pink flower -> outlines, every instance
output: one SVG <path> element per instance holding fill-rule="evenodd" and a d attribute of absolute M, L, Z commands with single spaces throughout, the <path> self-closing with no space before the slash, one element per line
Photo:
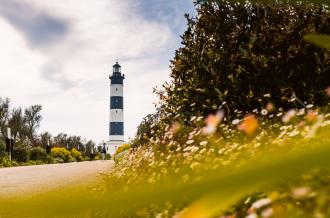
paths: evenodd
<path fill-rule="evenodd" d="M 208 135 L 214 133 L 216 131 L 217 127 L 220 123 L 222 120 L 224 116 L 224 112 L 223 111 L 219 111 L 215 114 L 209 114 L 205 120 L 206 125 L 203 129 L 203 134 Z"/>
<path fill-rule="evenodd" d="M 295 117 L 297 112 L 295 111 L 297 110 L 292 109 L 288 111 L 287 111 L 282 118 L 282 122 L 285 123 L 289 123 L 292 119 L 293 118 Z"/>
<path fill-rule="evenodd" d="M 329 87 L 325 89 L 325 91 L 326 95 L 330 97 L 330 85 Z"/>

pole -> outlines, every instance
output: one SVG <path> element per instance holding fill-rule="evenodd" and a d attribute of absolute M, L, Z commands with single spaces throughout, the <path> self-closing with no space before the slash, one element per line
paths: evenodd
<path fill-rule="evenodd" d="M 48 155 L 51 153 L 50 142 L 50 140 L 47 141 L 47 146 L 46 151 Z"/>
<path fill-rule="evenodd" d="M 9 159 L 11 163 L 11 159 L 12 153 L 11 155 L 11 150 L 12 144 L 11 146 L 12 142 L 11 144 L 12 141 L 11 136 L 11 130 L 8 126 L 7 129 L 7 136 L 9 140 Z"/>

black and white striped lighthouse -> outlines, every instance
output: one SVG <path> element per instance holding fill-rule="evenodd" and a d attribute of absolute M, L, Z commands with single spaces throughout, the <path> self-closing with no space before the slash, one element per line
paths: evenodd
<path fill-rule="evenodd" d="M 123 92 L 123 82 L 125 78 L 124 74 L 121 73 L 121 67 L 117 61 L 115 65 L 113 65 L 113 73 L 109 77 L 111 82 L 110 83 L 110 112 L 109 135 L 109 146 L 112 151 L 116 149 L 116 148 L 124 143 L 124 115 Z"/>

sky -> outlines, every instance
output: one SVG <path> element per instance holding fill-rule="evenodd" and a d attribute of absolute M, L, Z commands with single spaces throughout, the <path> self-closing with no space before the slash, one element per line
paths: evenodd
<path fill-rule="evenodd" d="M 154 87 L 160 87 L 165 81 L 169 81 L 170 67 L 170 61 L 174 56 L 175 49 L 180 47 L 180 37 L 186 28 L 185 13 L 194 14 L 193 0 L 51 0 L 0 0 L 0 97 L 7 97 L 11 99 L 11 107 L 26 107 L 36 104 L 41 104 L 43 108 L 41 113 L 43 117 L 39 132 L 49 131 L 53 135 L 63 132 L 72 135 L 78 135 L 98 142 L 108 139 L 110 84 L 109 78 L 114 62 L 118 59 L 126 78 L 124 82 L 124 105 L 125 139 L 134 137 L 138 125 L 146 115 L 155 112 L 154 104 L 157 100 L 157 96 L 152 92 Z"/>

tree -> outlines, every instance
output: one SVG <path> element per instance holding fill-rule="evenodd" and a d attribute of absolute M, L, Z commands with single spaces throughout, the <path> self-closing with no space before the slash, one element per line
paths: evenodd
<path fill-rule="evenodd" d="M 91 140 L 87 142 L 86 145 L 86 150 L 85 152 L 86 156 L 90 156 L 93 149 L 93 154 L 95 154 L 97 152 L 95 148 L 96 148 L 96 144 L 92 141 Z"/>
<path fill-rule="evenodd" d="M 35 146 L 36 145 L 36 141 L 35 136 L 37 128 L 39 128 L 42 117 L 40 113 L 41 109 L 42 111 L 42 106 L 40 105 L 33 105 L 26 109 L 24 113 L 24 119 L 26 126 L 26 132 L 27 136 L 30 141 L 31 145 Z"/>
<path fill-rule="evenodd" d="M 49 132 L 45 132 L 41 134 L 40 135 L 40 145 L 45 148 L 47 148 L 48 144 L 48 142 L 50 146 L 52 142 L 52 136 Z"/>
<path fill-rule="evenodd" d="M 136 135 L 130 144 L 133 148 L 146 144 L 155 133 L 155 132 L 157 129 L 157 124 L 159 120 L 162 113 L 162 109 L 158 108 L 156 113 L 147 115 L 148 116 L 144 117 L 142 122 L 138 126 Z"/>
<path fill-rule="evenodd" d="M 67 148 L 68 142 L 67 138 L 68 136 L 67 134 L 63 133 L 59 133 L 58 135 L 54 137 L 54 143 L 56 147 L 60 147 Z"/>
<path fill-rule="evenodd" d="M 10 110 L 9 112 L 10 100 L 8 98 L 4 98 L 4 99 L 0 97 L 0 128 L 1 134 L 3 138 L 6 136 L 6 122 L 8 121 Z"/>
<path fill-rule="evenodd" d="M 25 122 L 22 111 L 22 108 L 18 107 L 20 108 L 16 108 L 12 109 L 9 119 L 8 124 L 11 129 L 11 134 L 15 141 L 18 137 L 19 135 L 19 139 L 22 143 L 25 139 L 26 132 L 25 123 Z"/>
<path fill-rule="evenodd" d="M 219 109 L 224 109 L 229 117 L 235 115 L 234 111 L 251 112 L 255 109 L 261 109 L 270 101 L 278 107 L 286 109 L 294 107 L 306 107 L 305 102 L 321 105 L 327 104 L 328 99 L 323 91 L 330 85 L 330 52 L 305 41 L 304 36 L 314 32 L 325 34 L 330 34 L 330 15 L 329 10 L 322 6 L 307 4 L 282 4 L 264 5 L 246 2 L 246 4 L 232 3 L 222 0 L 214 0 L 212 1 L 204 1 L 198 7 L 198 16 L 194 18 L 187 16 L 188 28 L 182 37 L 182 48 L 178 49 L 171 66 L 172 83 L 164 85 L 165 93 L 161 97 L 165 112 L 171 119 L 188 120 L 192 115 L 204 116 Z"/>
<path fill-rule="evenodd" d="M 68 143 L 71 149 L 74 148 L 75 148 L 81 151 L 84 151 L 84 146 L 83 144 L 80 136 L 69 136 L 67 140 Z"/>

